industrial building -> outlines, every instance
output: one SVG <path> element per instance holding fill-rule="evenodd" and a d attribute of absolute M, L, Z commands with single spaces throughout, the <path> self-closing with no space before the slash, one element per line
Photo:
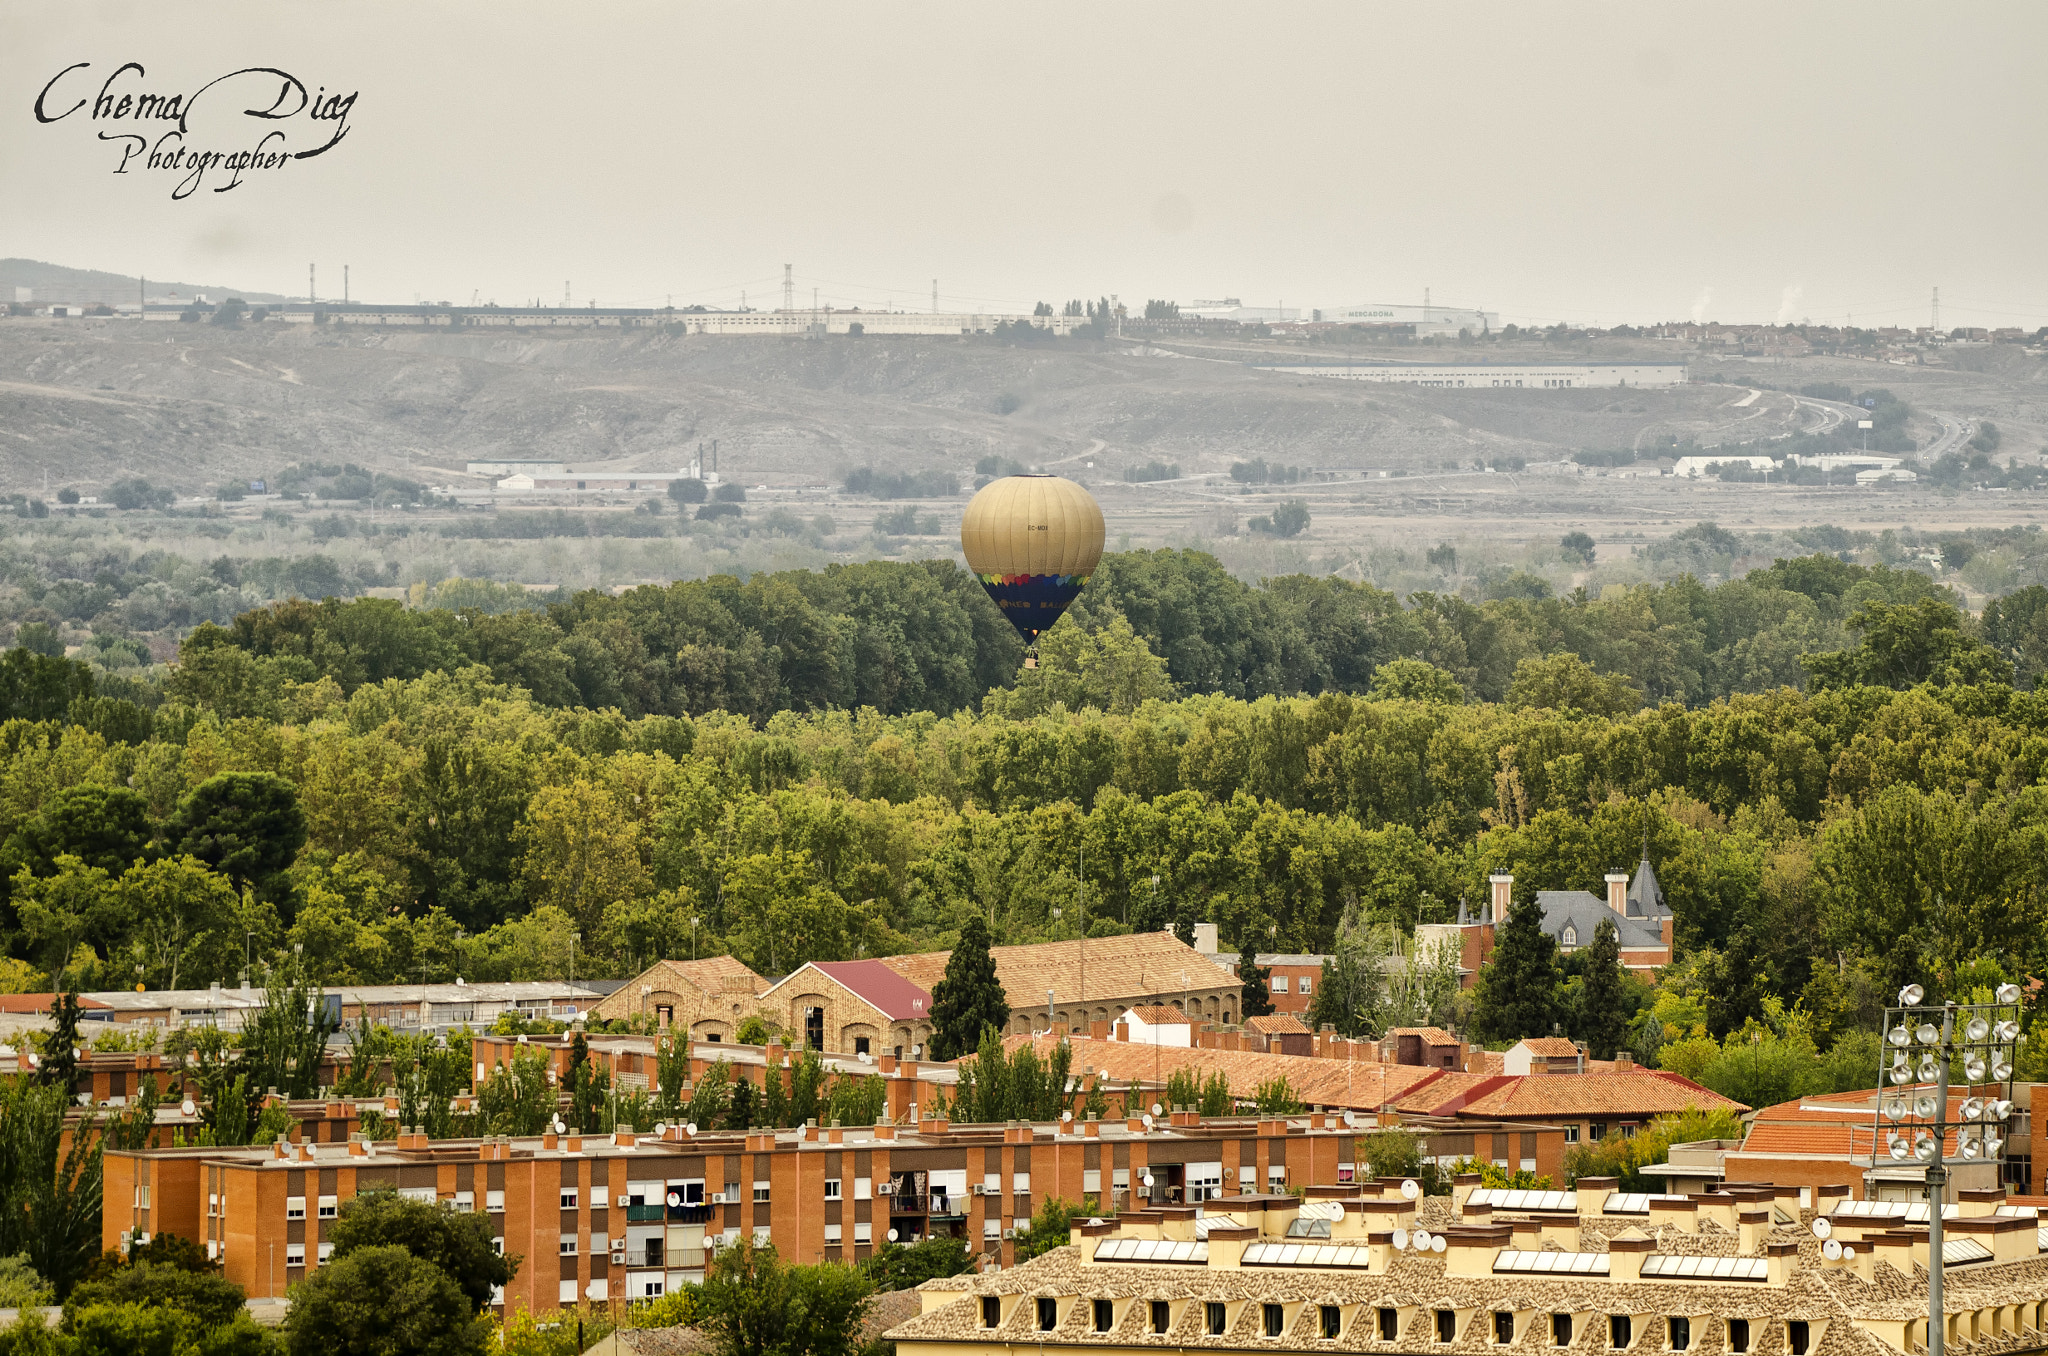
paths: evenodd
<path fill-rule="evenodd" d="M 1553 363 L 1443 363 L 1376 361 L 1310 361 L 1289 363 L 1251 364 L 1256 370 L 1356 381 L 1458 388 L 1570 389 L 1579 387 L 1676 386 L 1688 381 L 1688 369 L 1684 363 L 1619 362 Z"/>
<path fill-rule="evenodd" d="M 1481 336 L 1499 332 L 1500 314 L 1473 309 L 1425 305 L 1418 306 L 1381 303 L 1361 303 L 1312 309 L 1309 317 L 1312 323 L 1372 326 L 1412 326 L 1416 337 L 1454 337 L 1463 332 Z"/>

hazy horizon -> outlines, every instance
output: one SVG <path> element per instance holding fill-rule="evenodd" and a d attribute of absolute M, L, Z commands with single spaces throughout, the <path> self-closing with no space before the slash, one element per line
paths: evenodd
<path fill-rule="evenodd" d="M 783 263 L 794 264 L 799 304 L 930 307 L 1001 310 L 1113 293 L 1137 310 L 1148 297 L 1310 307 L 1373 301 L 1483 307 L 1514 323 L 1793 322 L 1924 325 L 1938 285 L 1943 326 L 2048 324 L 2048 265 L 2036 243 L 2048 195 L 2029 61 L 2048 37 L 2040 7 L 1559 5 L 1500 11 L 1388 5 L 1031 7 L 623 5 L 602 9 L 501 4 L 487 29 L 455 5 L 100 4 L 18 3 L 0 18 L 0 74 L 12 109 L 0 123 L 0 172 L 11 185 L 0 252 L 58 264 L 304 295 L 307 262 L 318 261 L 321 295 L 338 295 L 344 263 L 356 298 L 559 303 L 566 280 L 575 305 L 780 305 Z M 189 91 L 239 66 L 275 66 L 356 100 L 334 150 L 223 193 L 171 200 L 169 176 L 111 172 L 120 157 L 83 116 L 41 125 L 31 108 L 53 75 L 82 61 L 85 95 L 125 60 L 148 68 L 136 90 Z M 254 142 L 218 115 L 216 141 Z"/>

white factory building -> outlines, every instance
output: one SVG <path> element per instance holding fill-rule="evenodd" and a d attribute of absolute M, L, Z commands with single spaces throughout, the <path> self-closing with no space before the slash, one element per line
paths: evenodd
<path fill-rule="evenodd" d="M 1501 329 L 1499 314 L 1470 309 L 1424 305 L 1420 306 L 1383 303 L 1362 303 L 1349 305 L 1313 308 L 1307 318 L 1314 323 L 1352 325 L 1413 325 L 1418 338 L 1434 335 L 1455 336 L 1467 329 L 1476 336 L 1494 333 Z"/>
<path fill-rule="evenodd" d="M 1256 364 L 1260 370 L 1356 381 L 1461 388 L 1508 388 L 1563 389 L 1578 387 L 1671 386 L 1684 384 L 1689 377 L 1684 363 L 1623 362 L 1542 364 L 1498 363 L 1305 362 L 1288 364 Z"/>

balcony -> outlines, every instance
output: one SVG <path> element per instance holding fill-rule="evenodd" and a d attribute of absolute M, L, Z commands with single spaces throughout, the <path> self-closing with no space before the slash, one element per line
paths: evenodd
<path fill-rule="evenodd" d="M 629 1205 L 627 1209 L 627 1220 L 632 1223 L 645 1223 L 662 1222 L 669 1218 L 669 1212 L 665 1206 L 659 1203 L 651 1204 Z"/>
<path fill-rule="evenodd" d="M 667 1207 L 665 1217 L 667 1222 L 673 1224 L 708 1224 L 716 1219 L 721 1208 L 709 1204 L 693 1203 L 676 1206 Z M 657 1214 L 649 1219 L 663 1218 Z"/>
<path fill-rule="evenodd" d="M 930 1205 L 930 1197 L 912 1193 L 897 1193 L 890 1197 L 889 1213 L 893 1216 L 898 1215 L 921 1215 L 929 1213 Z"/>

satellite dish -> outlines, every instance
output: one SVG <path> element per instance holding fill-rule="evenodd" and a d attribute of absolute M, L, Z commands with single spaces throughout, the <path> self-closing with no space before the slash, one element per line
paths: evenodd
<path fill-rule="evenodd" d="M 1818 1239 L 1829 1240 L 1832 1232 L 1831 1222 L 1825 1216 L 1814 1218 L 1811 1225 L 1812 1234 Z"/>
<path fill-rule="evenodd" d="M 667 1193 L 666 1198 L 667 1205 L 672 1208 L 680 1207 L 683 1203 L 680 1193 L 672 1191 Z"/>
<path fill-rule="evenodd" d="M 1856 1255 L 1856 1251 L 1853 1245 L 1842 1245 L 1842 1256 L 1844 1260 L 1853 1260 Z"/>
<path fill-rule="evenodd" d="M 1329 1201 L 1324 1203 L 1328 1218 L 1334 1221 L 1342 1220 L 1346 1213 L 1346 1205 L 1340 1201 Z"/>
<path fill-rule="evenodd" d="M 1841 1259 L 1844 1251 L 1842 1244 L 1838 1241 L 1831 1238 L 1823 1242 L 1821 1250 L 1823 1257 L 1829 1261 L 1837 1261 Z"/>
<path fill-rule="evenodd" d="M 187 1098 L 181 1104 L 181 1113 L 187 1116 L 191 1116 L 196 1114 L 196 1103 L 191 1099 Z"/>
<path fill-rule="evenodd" d="M 1408 1232 L 1404 1229 L 1397 1229 L 1392 1232 L 1391 1241 L 1393 1248 L 1398 1251 L 1404 1250 L 1408 1248 L 1410 1240 Z"/>
<path fill-rule="evenodd" d="M 1431 1237 L 1426 1231 L 1418 1229 L 1411 1233 L 1411 1244 L 1415 1251 L 1427 1251 L 1431 1243 Z"/>
<path fill-rule="evenodd" d="M 1147 1113 L 1141 1117 L 1141 1121 L 1144 1127 L 1148 1130 L 1152 1128 L 1154 1123 L 1152 1114 Z"/>
<path fill-rule="evenodd" d="M 1418 1198 L 1421 1193 L 1419 1185 L 1414 1179 L 1405 1179 L 1400 1187 L 1403 1198 L 1412 1201 Z"/>
<path fill-rule="evenodd" d="M 665 1123 L 658 1122 L 653 1126 L 652 1133 L 657 1139 L 665 1133 L 666 1127 Z"/>
<path fill-rule="evenodd" d="M 1062 1113 L 1062 1123 L 1071 1123 L 1073 1119 L 1073 1113 L 1070 1109 Z"/>
<path fill-rule="evenodd" d="M 961 524 L 961 546 L 971 570 L 1027 644 L 1035 644 L 1041 632 L 1051 627 L 1079 594 L 1100 560 L 1106 535 L 1102 510 L 1088 491 L 1075 482 L 1051 475 L 1015 475 L 997 478 L 977 492 L 965 510 Z"/>
<path fill-rule="evenodd" d="M 1442 1253 L 1446 1251 L 1447 1245 L 1445 1238 L 1442 1236 L 1432 1236 L 1430 1240 L 1430 1247 L 1433 1252 Z"/>
<path fill-rule="evenodd" d="M 698 1128 L 696 1123 L 688 1123 L 685 1127 L 686 1133 L 693 1137 L 697 1134 Z"/>
<path fill-rule="evenodd" d="M 893 1242 L 897 1241 L 898 1237 L 898 1231 L 892 1227 L 887 1233 L 887 1237 L 888 1241 Z"/>
<path fill-rule="evenodd" d="M 1156 1116 L 1160 1115 L 1163 1109 L 1160 1103 L 1154 1102 L 1150 1109 L 1151 1115 Z"/>
<path fill-rule="evenodd" d="M 1150 1188 L 1154 1183 L 1154 1177 L 1147 1171 L 1142 1178 L 1142 1185 Z"/>

